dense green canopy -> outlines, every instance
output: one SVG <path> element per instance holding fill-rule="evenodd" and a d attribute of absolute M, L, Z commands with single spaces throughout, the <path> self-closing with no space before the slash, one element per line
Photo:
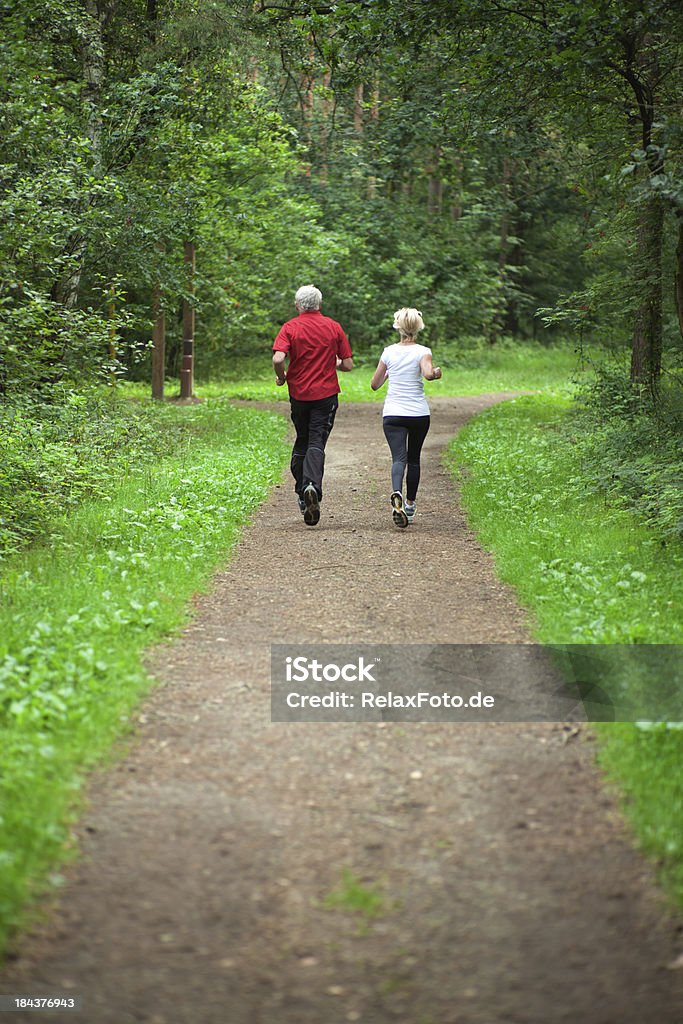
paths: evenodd
<path fill-rule="evenodd" d="M 264 350 L 290 307 L 295 286 L 312 279 L 324 292 L 327 311 L 343 320 L 356 346 L 378 345 L 395 306 L 410 303 L 427 310 L 433 340 L 476 335 L 493 343 L 504 334 L 545 339 L 568 331 L 632 353 L 636 378 L 656 379 L 661 363 L 678 359 L 683 286 L 675 252 L 683 208 L 681 177 L 681 8 L 674 0 L 565 2 L 473 0 L 351 0 L 330 4 L 227 0 L 30 0 L 3 5 L 0 170 L 0 383 L 5 393 L 48 388 L 65 379 L 147 372 L 154 286 L 161 288 L 169 332 L 168 371 L 178 370 L 180 301 L 189 288 L 182 261 L 185 240 L 197 245 L 196 307 L 201 368 L 220 367 L 231 353 Z"/>

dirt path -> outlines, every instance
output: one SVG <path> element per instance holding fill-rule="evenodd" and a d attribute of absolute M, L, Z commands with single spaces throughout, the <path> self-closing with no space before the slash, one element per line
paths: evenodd
<path fill-rule="evenodd" d="M 509 642 L 529 640 L 522 613 L 464 524 L 450 479 L 440 467 L 438 452 L 467 416 L 493 401 L 493 397 L 434 402 L 418 524 L 403 532 L 392 527 L 387 513 L 388 461 L 377 406 L 343 406 L 330 442 L 322 521 L 315 531 L 302 526 L 287 479 L 255 517 L 232 561 L 179 641 L 158 651 L 153 668 L 162 683 L 144 709 L 138 742 L 128 757 L 92 787 L 91 806 L 80 829 L 84 853 L 51 925 L 25 941 L 0 988 L 5 992 L 81 994 L 87 1024 L 336 1024 L 674 1024 L 683 1020 L 683 972 L 666 970 L 681 942 L 641 859 L 632 851 L 613 805 L 597 781 L 590 740 L 570 741 L 557 725 L 353 724 L 270 724 L 269 645 L 272 641 Z M 324 904 L 346 868 L 385 901 L 373 919 Z"/>

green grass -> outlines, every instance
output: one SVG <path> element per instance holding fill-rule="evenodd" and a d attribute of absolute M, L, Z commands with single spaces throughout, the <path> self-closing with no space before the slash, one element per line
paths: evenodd
<path fill-rule="evenodd" d="M 347 866 L 342 872 L 342 878 L 339 886 L 330 892 L 324 900 L 324 906 L 329 909 L 336 909 L 360 914 L 367 919 L 377 918 L 389 910 L 385 896 L 376 888 L 370 888 L 364 885 Z"/>
<path fill-rule="evenodd" d="M 501 579 L 513 583 L 524 605 L 533 609 L 538 639 L 556 643 L 682 643 L 683 635 L 683 546 L 671 543 L 663 547 L 661 539 L 631 513 L 587 491 L 578 451 L 561 424 L 571 401 L 567 397 L 546 395 L 518 398 L 484 413 L 457 436 L 450 449 L 450 461 L 466 466 L 463 495 L 470 519 L 484 544 L 493 551 Z"/>
<path fill-rule="evenodd" d="M 0 581 L 3 627 L 0 646 L 0 952 L 21 920 L 25 904 L 47 885 L 60 885 L 57 864 L 70 854 L 70 826 L 87 769 L 105 757 L 116 737 L 124 732 L 131 710 L 151 683 L 141 664 L 141 651 L 183 622 L 189 597 L 205 585 L 213 568 L 226 558 L 243 522 L 280 474 L 289 450 L 284 443 L 285 419 L 258 410 L 234 409 L 224 402 L 175 409 L 173 416 L 183 420 L 185 443 L 166 458 L 111 485 L 109 494 L 83 506 L 66 520 L 55 522 L 47 543 L 10 560 Z"/>
<path fill-rule="evenodd" d="M 568 397 L 549 394 L 518 399 L 490 410 L 475 419 L 453 442 L 448 453 L 449 466 L 462 477 L 463 498 L 468 518 L 486 548 L 493 552 L 500 577 L 514 586 L 523 604 L 531 611 L 536 638 L 551 644 L 679 644 L 683 642 L 683 544 L 664 540 L 628 510 L 588 490 L 581 462 L 581 446 L 567 428 Z M 683 729 L 673 725 L 644 726 L 631 723 L 601 724 L 596 727 L 600 743 L 600 759 L 609 777 L 619 784 L 626 810 L 642 848 L 658 862 L 664 884 L 679 903 L 683 905 Z"/>
<path fill-rule="evenodd" d="M 509 343 L 498 346 L 461 347 L 452 342 L 434 350 L 435 365 L 441 365 L 444 374 L 443 380 L 426 384 L 428 394 L 449 396 L 470 395 L 496 391 L 528 391 L 561 386 L 577 375 L 582 376 L 587 372 L 575 350 L 567 344 L 549 347 L 528 343 Z M 276 387 L 271 366 L 271 352 L 265 349 L 261 356 L 236 359 L 230 372 L 210 382 L 197 382 L 195 390 L 199 397 L 226 397 L 267 401 L 287 400 L 287 387 Z M 384 402 L 386 388 L 372 393 L 370 382 L 381 353 L 379 348 L 374 354 L 356 353 L 354 372 L 339 374 L 342 401 Z M 146 395 L 149 391 L 147 385 L 124 385 L 124 393 Z M 178 382 L 168 381 L 167 392 L 170 396 L 178 393 Z"/>
<path fill-rule="evenodd" d="M 683 782 L 681 768 L 683 761 L 683 730 L 671 725 L 658 725 L 651 728 L 637 727 L 627 722 L 596 726 L 600 743 L 599 760 L 608 778 L 620 789 L 624 808 L 637 836 L 640 847 L 657 865 L 661 882 L 679 906 L 683 906 Z"/>
<path fill-rule="evenodd" d="M 4 453 L 0 465 L 0 559 L 14 554 L 31 542 L 42 537 L 55 517 L 79 507 L 85 501 L 105 496 L 113 478 L 123 477 L 150 464 L 176 447 L 182 446 L 188 417 L 179 417 L 174 403 L 133 402 L 122 400 L 119 394 L 106 387 L 90 387 L 79 392 L 65 386 L 54 386 L 46 402 L 36 395 L 13 396 L 0 404 L 0 449 Z"/>

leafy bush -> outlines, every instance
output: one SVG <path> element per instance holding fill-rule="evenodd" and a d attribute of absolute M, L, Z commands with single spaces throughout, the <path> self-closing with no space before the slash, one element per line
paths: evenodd
<path fill-rule="evenodd" d="M 44 533 L 50 520 L 57 515 L 70 512 L 86 499 L 105 495 L 113 478 L 122 478 L 159 456 L 174 450 L 181 444 L 187 428 L 167 408 L 124 402 L 111 392 L 103 389 L 79 393 L 64 387 L 53 389 L 50 404 L 25 397 L 0 409 L 0 444 L 4 453 L 0 468 L 0 557 L 18 550 L 22 545 Z"/>
<path fill-rule="evenodd" d="M 583 472 L 589 489 L 633 510 L 664 538 L 683 537 L 683 460 L 681 445 L 683 430 L 683 390 L 670 378 L 656 395 L 632 385 L 623 370 L 617 367 L 598 367 L 595 379 L 582 388 L 579 395 L 580 409 L 572 418 L 569 424 L 572 435 L 581 452 Z"/>

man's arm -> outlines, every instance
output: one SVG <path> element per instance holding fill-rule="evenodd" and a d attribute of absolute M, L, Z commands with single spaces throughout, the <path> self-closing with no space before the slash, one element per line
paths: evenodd
<path fill-rule="evenodd" d="M 351 372 L 353 369 L 352 349 L 345 333 L 339 324 L 337 324 L 338 333 L 337 340 L 337 346 L 336 369 L 339 372 Z"/>
<path fill-rule="evenodd" d="M 284 385 L 286 381 L 286 374 L 285 367 L 286 353 L 282 351 L 275 351 L 272 358 L 273 367 L 276 378 L 276 384 L 280 386 Z"/>

